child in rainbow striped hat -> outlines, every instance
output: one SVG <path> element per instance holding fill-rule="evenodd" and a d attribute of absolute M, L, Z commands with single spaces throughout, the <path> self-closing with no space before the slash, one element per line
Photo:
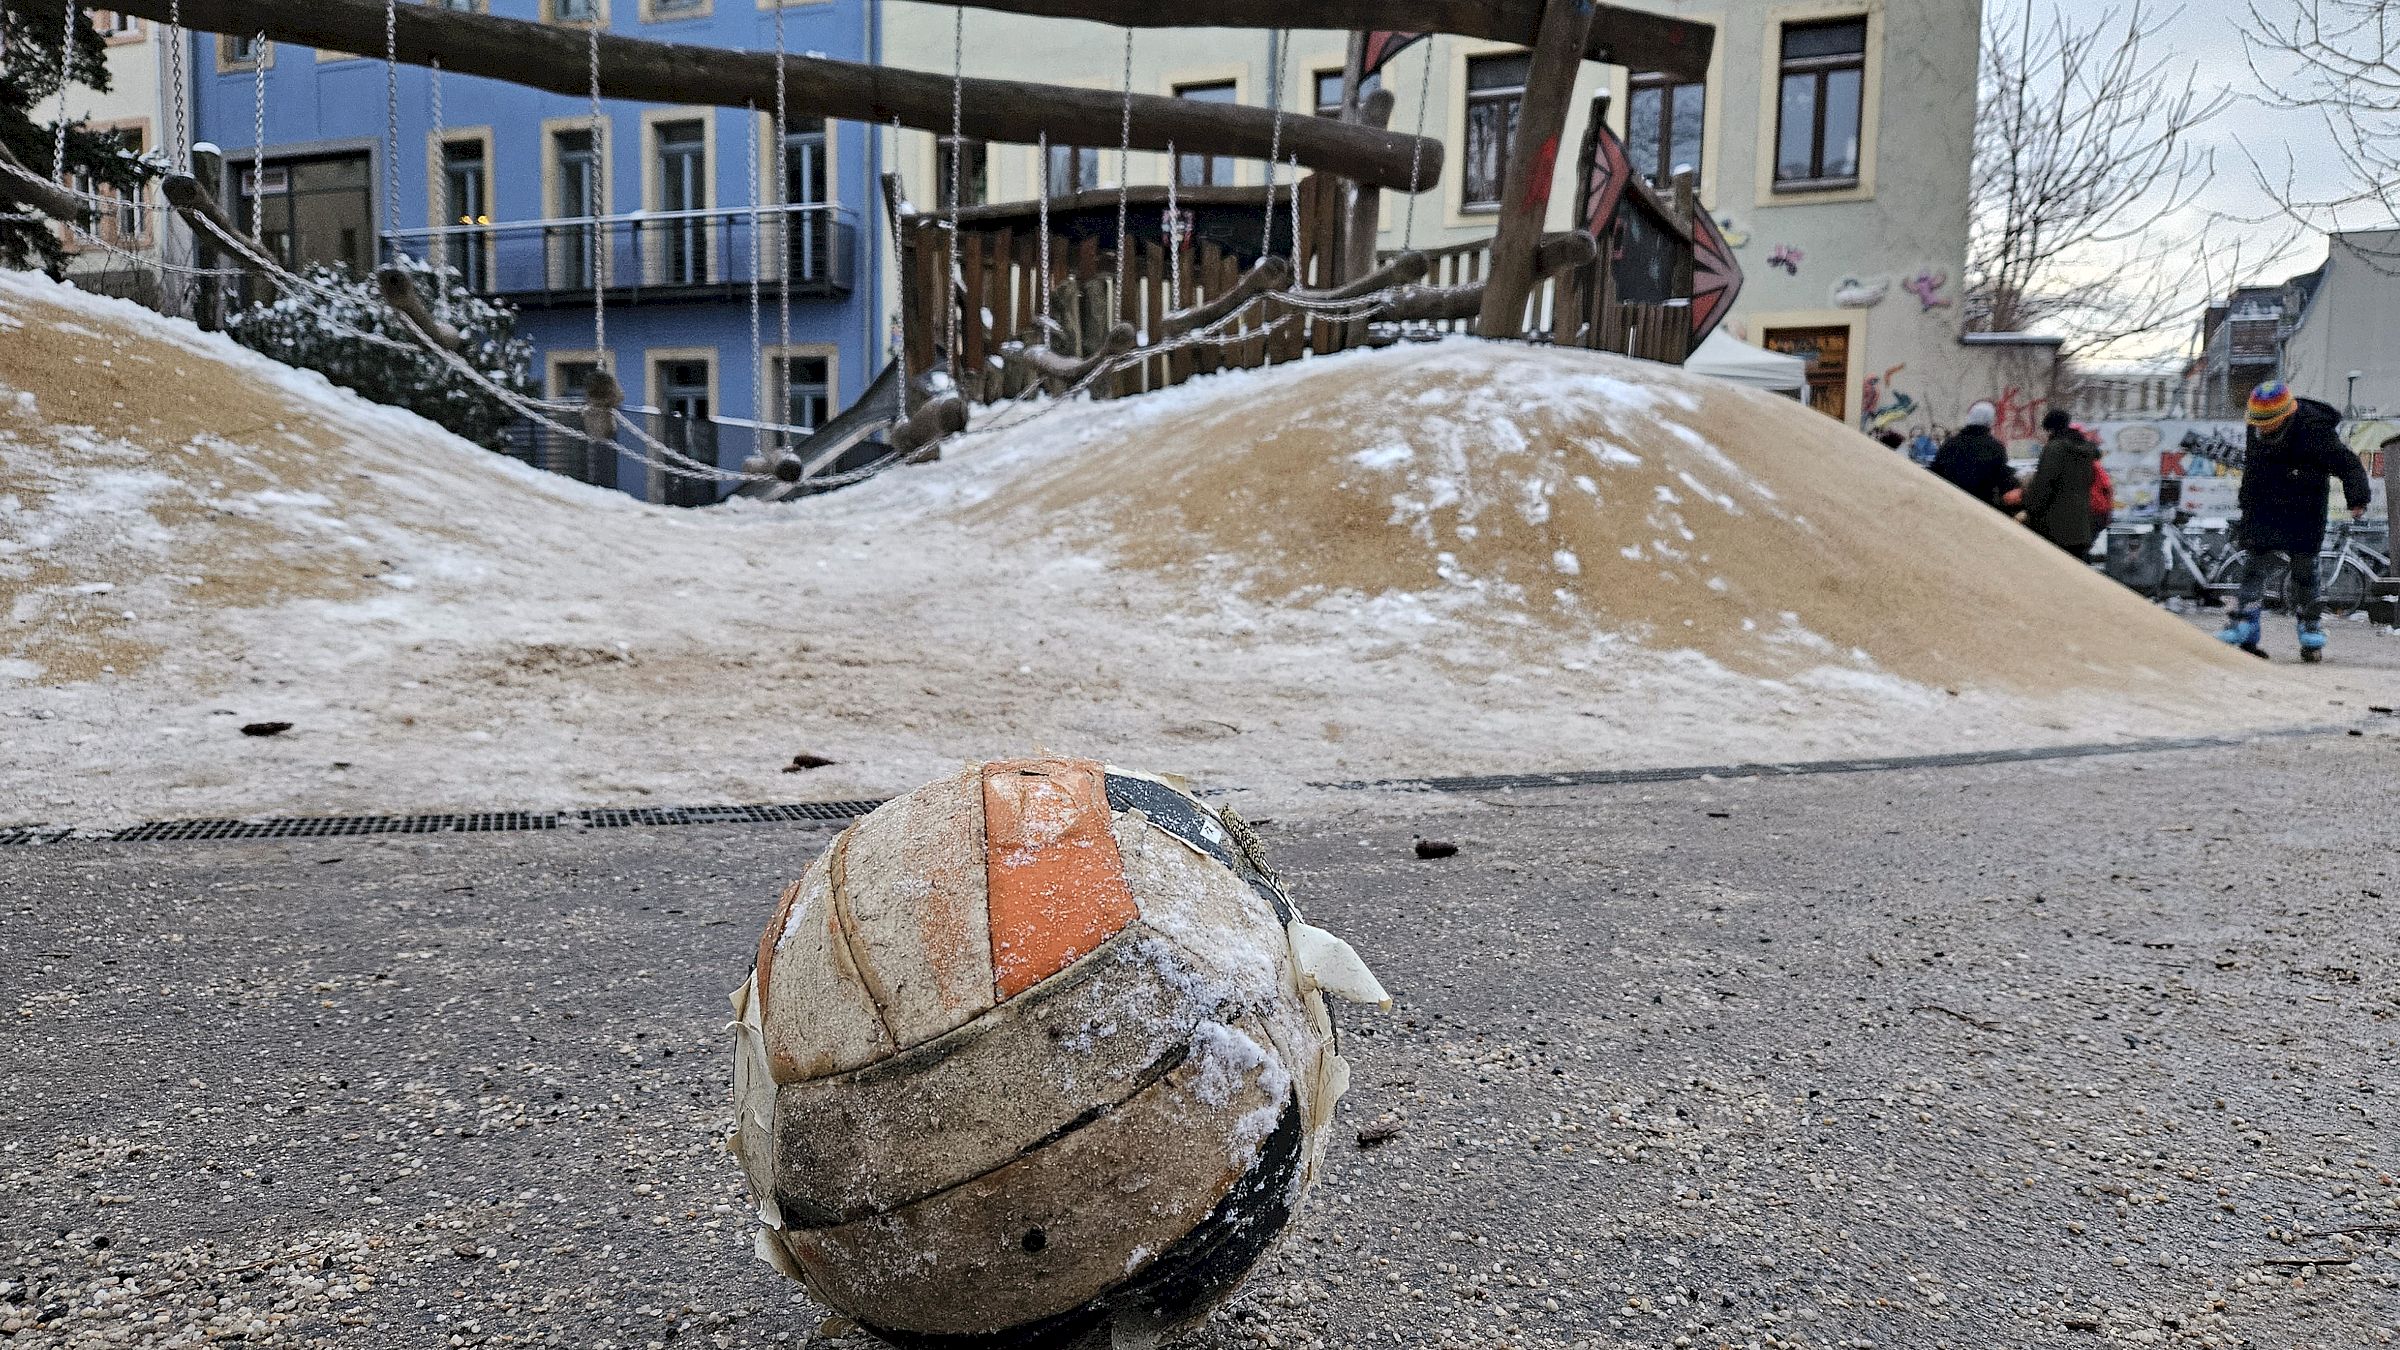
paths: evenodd
<path fill-rule="evenodd" d="M 2261 599 L 2278 554 L 2289 558 L 2289 593 L 2303 660 L 2319 661 L 2326 642 L 2318 611 L 2318 557 L 2323 541 L 2329 480 L 2340 480 L 2352 518 L 2363 516 L 2371 498 L 2364 466 L 2338 437 L 2339 412 L 2320 401 L 2296 397 L 2284 382 L 2277 380 L 2258 385 L 2248 400 L 2249 444 L 2239 497 L 2242 514 L 2237 536 L 2247 551 L 2234 613 L 2217 637 L 2261 657 Z"/>

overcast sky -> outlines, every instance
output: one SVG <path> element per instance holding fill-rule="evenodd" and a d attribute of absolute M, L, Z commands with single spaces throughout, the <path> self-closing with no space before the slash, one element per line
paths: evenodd
<path fill-rule="evenodd" d="M 2198 143 L 2214 152 L 2214 177 L 2173 224 L 2179 229 L 2195 226 L 2212 213 L 2222 217 L 2257 217 L 2272 211 L 2272 202 L 2259 188 L 2253 157 L 2280 183 L 2288 163 L 2300 196 L 2328 196 L 2345 188 L 2344 167 L 2321 122 L 2313 115 L 2261 106 L 2259 80 L 2245 56 L 2244 33 L 2253 27 L 2248 0 L 2183 0 L 2179 13 L 2172 0 L 2152 0 L 2145 6 L 2154 17 L 2172 13 L 2151 55 L 2170 57 L 2176 66 L 2196 69 L 2202 88 L 2230 88 L 2239 101 L 2198 134 Z M 2322 235 L 2303 235 L 2287 222 L 2245 227 L 2220 221 L 2222 242 L 2242 241 L 2242 282 L 2271 282 L 2307 270 L 2324 259 Z M 2189 335 L 2167 335 L 2123 356 L 2162 356 L 2181 349 Z M 2020 14 L 2028 0 L 1984 0 L 1987 14 Z M 2091 0 L 2059 0 L 2079 19 L 2088 21 L 2102 7 Z M 2269 65 L 2273 54 L 2261 52 L 2262 73 L 2288 82 L 2290 70 Z M 2299 0 L 2257 0 L 2262 9 L 2298 4 Z M 2029 0 L 2045 16 L 2055 0 Z M 2131 0 L 2107 0 L 2121 12 Z M 2218 259 L 2219 271 L 2231 260 L 2229 252 Z M 2204 297 L 2195 290 L 2194 310 Z"/>

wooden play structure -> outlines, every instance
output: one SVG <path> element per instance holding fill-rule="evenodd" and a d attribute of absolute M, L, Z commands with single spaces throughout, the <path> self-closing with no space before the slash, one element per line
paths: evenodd
<path fill-rule="evenodd" d="M 1702 78 L 1714 38 L 1710 26 L 1583 0 L 1349 0 L 1307 10 L 1310 25 L 1354 29 L 1340 117 L 1163 97 L 868 66 L 784 51 L 779 10 L 774 52 L 694 47 L 393 0 L 127 0 L 114 8 L 165 24 L 339 51 L 588 97 L 597 121 L 601 98 L 739 107 L 785 119 L 810 116 L 932 131 L 952 150 L 970 140 L 1040 145 L 1045 184 L 1036 201 L 917 212 L 895 175 L 885 182 L 886 223 L 896 242 L 902 335 L 892 371 L 826 429 L 752 424 L 773 443 L 738 472 L 692 459 L 626 419 L 605 363 L 585 402 L 566 408 L 494 390 L 544 426 L 602 447 L 609 439 L 662 471 L 773 498 L 819 489 L 928 454 L 970 422 L 969 408 L 1047 394 L 1119 397 L 1175 385 L 1194 376 L 1450 332 L 1535 340 L 1681 362 L 1731 306 L 1741 274 L 1686 175 L 1664 194 L 1638 179 L 1596 102 L 1580 157 L 1572 230 L 1546 233 L 1552 173 L 1583 61 Z M 1404 49 L 1440 32 L 1526 45 L 1530 66 L 1490 238 L 1458 247 L 1413 248 L 1413 200 L 1443 178 L 1442 143 L 1389 129 L 1391 94 L 1356 95 L 1364 80 Z M 1051 147 L 1117 151 L 1120 181 L 1131 150 L 1265 161 L 1265 187 L 1116 187 L 1053 198 L 1046 180 Z M 1170 8 L 1128 0 L 971 0 L 970 8 L 1102 22 L 1133 30 L 1154 27 L 1282 27 L 1291 11 L 1261 0 L 1190 0 Z M 203 243 L 288 294 L 311 289 L 246 236 L 181 154 L 167 199 Z M 416 295 L 405 273 L 388 268 L 377 280 L 400 329 L 465 372 L 453 330 Z M 0 193 L 55 215 L 90 204 L 12 161 L 0 163 Z M 1377 250 L 1384 189 L 1412 204 L 1401 249 Z M 594 347 L 606 354 L 603 266 L 593 268 Z M 887 447 L 871 466 L 835 472 L 862 444 Z"/>

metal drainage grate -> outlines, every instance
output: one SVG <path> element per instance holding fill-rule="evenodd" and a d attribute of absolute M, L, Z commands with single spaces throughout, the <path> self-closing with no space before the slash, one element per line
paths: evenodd
<path fill-rule="evenodd" d="M 250 820 L 225 818 L 149 822 L 85 838 L 124 843 L 274 840 L 453 833 L 515 832 L 583 828 L 846 821 L 872 812 L 881 801 L 856 800 L 759 805 L 580 810 L 553 812 L 502 811 L 394 816 L 275 817 Z M 54 843 L 75 837 L 73 829 L 28 825 L 0 828 L 0 847 Z"/>
<path fill-rule="evenodd" d="M 1967 767 L 2021 762 L 2231 747 L 2243 742 L 2214 736 L 1949 753 L 1936 755 L 1769 763 L 1744 763 L 1647 769 L 1574 771 L 1558 773 L 1406 778 L 1310 784 L 1315 787 L 1343 790 L 1408 789 L 1455 793 L 1693 781 L 1704 778 L 1774 777 L 1856 773 L 1924 768 Z M 2275 735 L 2323 735 L 2325 728 L 2305 728 Z"/>

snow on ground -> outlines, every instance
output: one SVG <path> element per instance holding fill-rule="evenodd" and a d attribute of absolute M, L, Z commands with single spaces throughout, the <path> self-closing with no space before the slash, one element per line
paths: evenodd
<path fill-rule="evenodd" d="M 1315 780 L 1933 751 L 2322 721 L 2360 703 L 2360 672 L 2293 672 L 2234 658 L 1864 440 L 1789 403 L 1590 353 L 1453 342 L 1217 377 L 1124 403 L 1066 407 L 1013 430 L 954 441 L 947 460 L 794 506 L 669 510 L 529 470 L 173 320 L 16 273 L 0 277 L 0 821 L 98 824 L 172 816 L 767 801 L 891 794 L 970 758 L 1041 750 L 1082 753 L 1284 797 Z M 781 771 L 801 752 L 837 761 L 801 775 Z M 256 721 L 294 724 L 273 738 L 239 734 Z"/>

